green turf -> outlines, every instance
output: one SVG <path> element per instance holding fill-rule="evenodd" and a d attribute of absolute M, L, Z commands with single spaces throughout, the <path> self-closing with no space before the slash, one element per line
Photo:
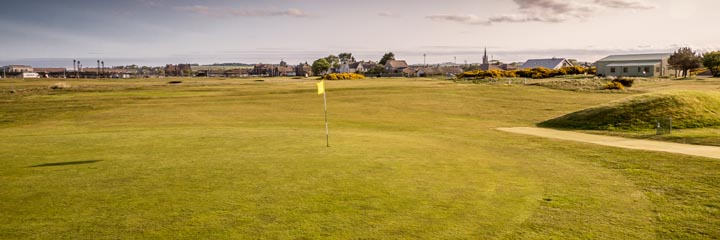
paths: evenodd
<path fill-rule="evenodd" d="M 67 81 L 73 88 L 53 91 L 46 87 L 60 80 L 15 82 L 16 94 L 8 94 L 10 83 L 0 82 L 0 226 L 0 239 L 126 239 L 130 238 L 253 239 L 573 239 L 710 239 L 720 237 L 720 160 L 621 149 L 497 132 L 496 127 L 533 126 L 538 122 L 576 110 L 622 98 L 627 95 L 562 91 L 535 86 L 471 84 L 456 84 L 451 81 L 419 79 L 374 79 L 326 82 L 332 147 L 325 148 L 322 97 L 316 94 L 314 81 L 290 79 L 240 80 L 224 79 L 183 79 L 183 84 L 167 85 L 166 80 Z"/>
<path fill-rule="evenodd" d="M 678 129 L 713 127 L 720 126 L 720 91 L 671 91 L 666 92 L 651 93 L 635 96 L 572 113 L 540 123 L 539 125 L 545 127 L 566 128 L 600 130 L 628 129 L 632 130 L 655 129 L 658 119 L 672 119 L 672 127 Z"/>

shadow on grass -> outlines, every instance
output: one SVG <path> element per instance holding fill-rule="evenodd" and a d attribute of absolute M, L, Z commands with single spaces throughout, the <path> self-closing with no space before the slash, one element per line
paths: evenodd
<path fill-rule="evenodd" d="M 103 160 L 86 160 L 84 161 L 73 161 L 67 162 L 47 163 L 38 165 L 30 166 L 30 168 L 40 167 L 59 166 L 72 165 L 89 164 L 99 162 Z"/>

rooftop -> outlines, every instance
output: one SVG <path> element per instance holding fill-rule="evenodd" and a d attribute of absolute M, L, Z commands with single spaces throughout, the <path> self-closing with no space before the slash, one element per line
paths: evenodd
<path fill-rule="evenodd" d="M 640 54 L 618 55 L 611 55 L 597 61 L 644 61 L 661 60 L 665 58 L 669 58 L 672 53 L 654 53 L 652 54 Z"/>

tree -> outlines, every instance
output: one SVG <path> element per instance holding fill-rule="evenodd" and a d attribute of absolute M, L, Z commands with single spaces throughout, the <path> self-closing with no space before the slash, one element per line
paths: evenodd
<path fill-rule="evenodd" d="M 695 69 L 701 67 L 701 57 L 689 47 L 681 48 L 673 54 L 670 57 L 668 61 L 669 65 L 675 69 L 681 70 L 684 77 L 688 77 L 690 70 Z"/>
<path fill-rule="evenodd" d="M 323 75 L 321 74 L 327 72 L 330 67 L 330 63 L 328 62 L 326 58 L 320 58 L 313 62 L 312 66 L 311 67 L 313 72 L 317 75 Z"/>
<path fill-rule="evenodd" d="M 329 55 L 329 56 L 325 58 L 328 63 L 333 67 L 335 68 L 339 67 L 340 63 L 340 58 L 334 55 Z"/>
<path fill-rule="evenodd" d="M 352 53 L 340 53 L 338 56 L 340 60 L 340 62 L 345 63 L 351 62 L 355 62 L 355 58 L 352 55 Z"/>
<path fill-rule="evenodd" d="M 385 65 L 387 61 L 391 60 L 395 60 L 395 56 L 394 53 L 390 52 L 389 52 L 385 54 L 384 55 L 379 62 L 380 65 Z"/>
<path fill-rule="evenodd" d="M 381 74 L 384 70 L 384 66 L 382 65 L 376 65 L 368 70 L 367 73 L 372 74 Z"/>
<path fill-rule="evenodd" d="M 703 58 L 702 63 L 705 67 L 709 69 L 714 77 L 720 77 L 720 51 L 716 51 L 714 52 L 710 52 L 703 55 Z"/>

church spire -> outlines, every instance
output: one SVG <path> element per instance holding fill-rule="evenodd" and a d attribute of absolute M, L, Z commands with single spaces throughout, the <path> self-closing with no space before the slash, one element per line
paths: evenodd
<path fill-rule="evenodd" d="M 487 65 L 488 63 L 489 65 L 489 62 L 487 54 L 487 48 L 485 47 L 484 51 L 483 60 L 483 64 Z"/>

